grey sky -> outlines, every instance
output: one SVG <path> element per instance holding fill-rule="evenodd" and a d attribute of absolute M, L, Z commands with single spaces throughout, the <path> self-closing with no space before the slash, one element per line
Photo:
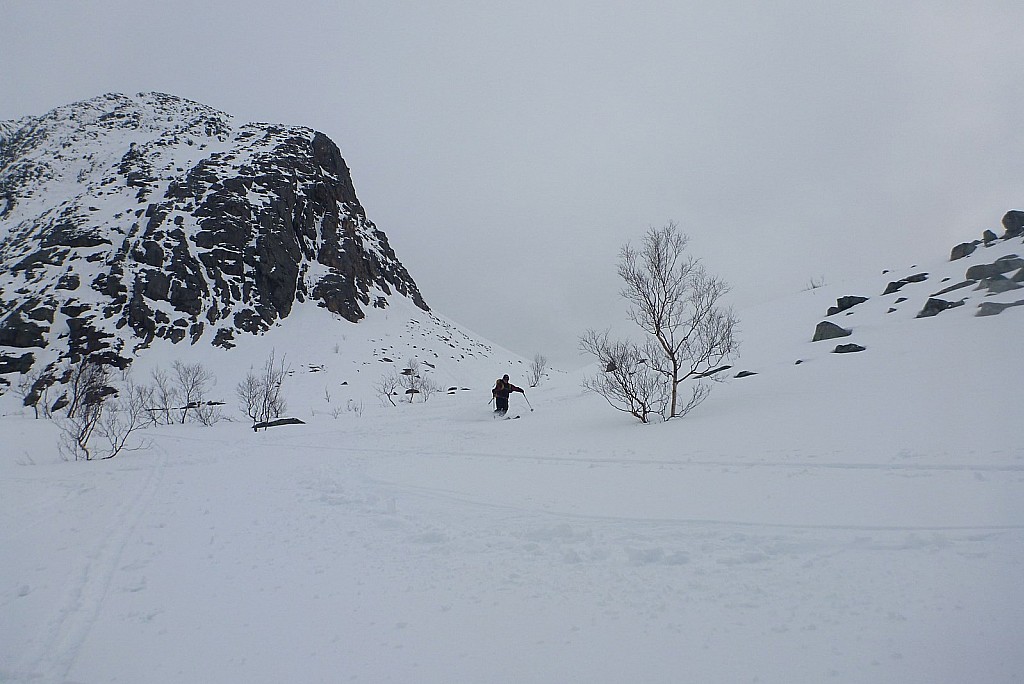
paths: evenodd
<path fill-rule="evenodd" d="M 1024 40 L 1024 5 L 1017 0 L 809 2 L 677 1 L 588 2 L 561 0 L 506 2 L 265 2 L 0 0 L 0 119 L 43 113 L 56 106 L 107 92 L 164 91 L 203 102 L 241 118 L 307 125 L 329 134 L 341 147 L 368 215 L 382 229 L 436 311 L 525 356 L 539 350 L 565 365 L 574 365 L 577 334 L 623 319 L 614 266 L 620 245 L 673 218 L 691 235 L 691 247 L 712 271 L 734 284 L 731 299 L 739 307 L 804 288 L 813 277 L 836 283 L 859 274 L 945 256 L 954 244 L 998 227 L 1004 211 L 1024 208 Z"/>

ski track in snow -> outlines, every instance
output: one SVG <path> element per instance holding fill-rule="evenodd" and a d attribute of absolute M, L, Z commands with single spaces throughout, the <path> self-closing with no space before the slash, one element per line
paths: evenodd
<path fill-rule="evenodd" d="M 133 495 L 122 499 L 111 519 L 98 547 L 89 552 L 79 568 L 72 574 L 57 611 L 47 623 L 44 632 L 37 638 L 39 649 L 27 657 L 20 670 L 24 675 L 18 677 L 29 680 L 65 681 L 100 613 L 114 577 L 120 568 L 122 560 L 136 530 L 145 518 L 147 507 L 161 486 L 167 460 L 167 453 L 158 447 L 160 455 L 153 464 L 144 467 L 145 479 Z"/>

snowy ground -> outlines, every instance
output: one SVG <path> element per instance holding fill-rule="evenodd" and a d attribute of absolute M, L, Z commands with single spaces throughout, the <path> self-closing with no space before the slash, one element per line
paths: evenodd
<path fill-rule="evenodd" d="M 816 320 L 841 292 L 805 292 L 784 305 L 741 313 L 747 350 L 740 366 L 759 374 L 717 385 L 709 400 L 684 420 L 642 427 L 579 389 L 578 374 L 557 372 L 511 404 L 518 420 L 492 421 L 486 401 L 493 376 L 516 364 L 479 353 L 453 370 L 439 362 L 437 372 L 472 389 L 393 409 L 364 396 L 362 412 L 325 413 L 319 374 L 295 374 L 288 395 L 293 411 L 309 422 L 255 434 L 240 422 L 151 428 L 149 448 L 103 462 L 63 462 L 56 451 L 56 427 L 10 408 L 0 421 L 0 680 L 18 682 L 1007 682 L 1024 680 L 1019 636 L 1024 626 L 1024 442 L 1018 412 L 1020 310 L 978 319 L 965 307 L 917 321 L 913 311 L 885 313 L 895 297 L 871 299 L 850 320 L 867 353 L 835 355 L 829 342 L 808 343 Z M 314 359 L 293 348 L 294 367 L 307 368 Z M 229 375 L 227 356 L 216 367 Z"/>

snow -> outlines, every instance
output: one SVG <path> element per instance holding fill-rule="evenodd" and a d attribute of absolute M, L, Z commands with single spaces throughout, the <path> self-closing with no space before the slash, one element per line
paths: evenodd
<path fill-rule="evenodd" d="M 137 380 L 187 354 L 213 368 L 232 423 L 151 427 L 144 434 L 149 446 L 108 461 L 64 463 L 56 450 L 57 427 L 18 408 L 9 393 L 0 402 L 0 682 L 905 682 L 1020 681 L 1024 671 L 1018 636 L 1024 626 L 1024 449 L 1015 393 L 1023 374 L 1019 347 L 1021 308 L 984 318 L 973 317 L 979 301 L 1014 301 L 1016 293 L 957 292 L 968 303 L 925 320 L 913 318 L 943 277 L 1004 255 L 995 246 L 960 262 L 933 267 L 930 279 L 883 298 L 876 293 L 905 274 L 879 275 L 876 281 L 808 291 L 740 313 L 744 353 L 730 374 L 745 368 L 758 374 L 717 384 L 706 402 L 684 419 L 643 427 L 580 389 L 581 372 L 552 371 L 541 385 L 511 399 L 513 420 L 493 421 L 487 402 L 490 383 L 504 371 L 525 386 L 525 362 L 398 298 L 356 326 L 307 306 L 260 338 L 240 337 L 234 350 L 159 344 L 137 361 Z M 253 434 L 231 405 L 234 384 L 273 349 L 294 369 L 284 386 L 291 413 L 307 422 Z M 374 381 L 412 356 L 431 363 L 438 385 L 470 388 L 418 403 L 382 406 L 371 390 Z M 813 328 L 836 298 L 849 293 L 872 299 L 830 319 L 855 331 L 849 338 L 811 343 Z M 843 341 L 863 344 L 865 353 L 832 354 Z"/>

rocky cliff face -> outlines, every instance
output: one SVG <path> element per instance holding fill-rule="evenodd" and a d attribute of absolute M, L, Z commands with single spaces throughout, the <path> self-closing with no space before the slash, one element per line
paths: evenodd
<path fill-rule="evenodd" d="M 350 174 L 337 146 L 325 135 L 306 128 L 253 123 L 239 124 L 223 112 L 170 95 L 149 93 L 130 96 L 111 94 L 58 108 L 43 116 L 0 123 L 0 374 L 26 370 L 42 358 L 49 362 L 91 354 L 121 368 L 157 337 L 177 343 L 231 346 L 236 335 L 260 333 L 301 305 L 319 305 L 352 322 L 360 321 L 367 307 L 386 307 L 390 296 L 405 296 L 427 311 L 416 285 L 358 201 Z"/>

